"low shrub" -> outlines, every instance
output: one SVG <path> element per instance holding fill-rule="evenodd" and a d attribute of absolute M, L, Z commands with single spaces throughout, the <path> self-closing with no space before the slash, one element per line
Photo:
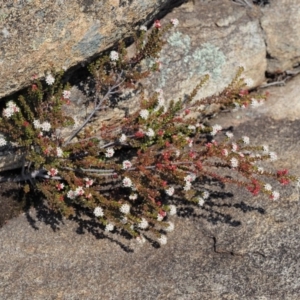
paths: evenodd
<path fill-rule="evenodd" d="M 6 103 L 0 123 L 0 130 L 3 136 L 0 140 L 1 146 L 13 145 L 23 160 L 22 174 L 16 179 L 24 182 L 24 192 L 41 192 L 51 209 L 65 216 L 72 216 L 78 208 L 94 216 L 106 232 L 113 231 L 117 228 L 125 231 L 142 243 L 146 240 L 145 235 L 154 236 L 160 244 L 165 244 L 167 240 L 166 234 L 174 229 L 174 224 L 169 218 L 176 213 L 176 206 L 183 201 L 196 206 L 203 206 L 210 196 L 208 191 L 200 187 L 202 182 L 208 178 L 246 188 L 253 195 L 263 193 L 273 200 L 279 199 L 280 195 L 266 182 L 267 178 L 276 178 L 282 185 L 298 179 L 284 170 L 275 172 L 266 170 L 262 167 L 261 162 L 275 160 L 277 156 L 265 146 L 251 145 L 247 135 L 235 141 L 232 132 L 223 130 L 220 125 L 208 125 L 206 108 L 212 116 L 218 110 L 261 105 L 267 96 L 249 94 L 247 87 L 247 80 L 242 76 L 243 68 L 241 66 L 232 82 L 223 92 L 205 99 L 197 99 L 197 93 L 209 78 L 205 76 L 186 99 L 166 101 L 162 90 L 158 89 L 148 96 L 142 90 L 140 94 L 140 105 L 138 109 L 113 124 L 104 124 L 97 129 L 93 127 L 91 122 L 98 112 L 127 89 L 136 89 L 140 81 L 152 72 L 159 72 L 158 55 L 164 43 L 164 35 L 179 23 L 173 19 L 170 24 L 163 26 L 156 20 L 152 29 L 147 32 L 147 28 L 142 27 L 135 36 L 136 54 L 129 58 L 122 42 L 117 48 L 90 65 L 89 69 L 93 77 L 93 89 L 94 109 L 80 125 L 65 139 L 61 133 L 65 129 L 70 129 L 74 124 L 74 119 L 66 115 L 62 107 L 69 104 L 71 95 L 70 84 L 62 85 L 63 72 L 48 71 L 44 82 L 34 79 L 26 94 Z M 140 64 L 147 57 L 155 61 L 151 68 L 146 70 Z"/>

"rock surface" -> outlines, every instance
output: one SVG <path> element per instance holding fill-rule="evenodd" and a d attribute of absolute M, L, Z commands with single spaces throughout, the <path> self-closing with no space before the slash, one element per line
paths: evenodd
<path fill-rule="evenodd" d="M 284 71 L 300 64 L 300 41 L 299 37 L 300 27 L 300 3 L 296 0 L 274 0 L 262 9 L 263 15 L 261 19 L 261 26 L 265 35 L 265 41 L 267 46 L 268 62 L 267 71 L 272 73 Z"/>
<path fill-rule="evenodd" d="M 10 221 L 6 226 L 0 229 L 0 299 L 91 299 L 197 299 L 294 300 L 299 299 L 300 287 L 300 231 L 299 226 L 300 218 L 299 191 L 292 186 L 282 189 L 280 201 L 275 202 L 261 197 L 253 197 L 246 191 L 228 187 L 222 191 L 211 185 L 211 195 L 202 208 L 187 209 L 181 206 L 175 219 L 175 232 L 169 235 L 168 244 L 159 249 L 148 245 L 139 246 L 117 234 L 105 236 L 91 221 L 77 219 L 73 222 L 65 220 L 60 221 L 41 207 Z M 300 101 L 293 98 L 295 92 L 299 92 L 300 77 L 297 77 L 283 88 L 270 88 L 271 97 L 261 110 L 242 110 L 220 116 L 216 121 L 224 126 L 234 125 L 233 133 L 238 138 L 246 134 L 253 144 L 266 144 L 282 158 L 275 162 L 275 168 L 288 168 L 295 174 L 299 173 L 300 162 L 298 155 L 300 148 L 299 136 L 300 122 L 295 113 L 293 106 L 284 110 L 276 109 L 288 101 Z M 278 90 L 286 96 L 282 98 L 274 98 Z"/>
<path fill-rule="evenodd" d="M 161 59 L 163 66 L 160 76 L 156 77 L 155 85 L 165 87 L 172 96 L 188 93 L 203 74 L 210 73 L 213 79 L 203 96 L 221 91 L 234 75 L 238 66 L 242 63 L 246 68 L 246 75 L 254 80 L 253 87 L 261 84 L 264 80 L 265 71 L 272 72 L 284 71 L 299 64 L 300 50 L 298 35 L 300 24 L 300 5 L 297 0 L 273 1 L 264 6 L 239 6 L 229 0 L 215 0 L 188 2 L 172 11 L 171 5 L 182 1 L 157 0 L 141 1 L 106 0 L 102 1 L 60 0 L 44 2 L 36 0 L 18 1 L 9 0 L 0 6 L 0 97 L 10 94 L 27 85 L 33 73 L 43 78 L 45 72 L 53 65 L 56 69 L 69 68 L 81 62 L 86 62 L 121 39 L 129 35 L 132 29 L 143 23 L 149 23 L 159 11 L 171 11 L 167 18 L 177 17 L 180 21 L 179 28 L 168 37 L 168 46 L 173 45 L 173 50 L 166 48 L 162 54 Z"/>
<path fill-rule="evenodd" d="M 0 5 L 0 97 L 10 94 L 29 84 L 32 75 L 36 74 L 40 77 L 44 77 L 44 72 L 52 67 L 59 70 L 64 67 L 69 68 L 98 54 L 129 34 L 130 30 L 152 18 L 169 0 L 150 0 L 146 1 L 136 0 L 131 1 L 123 0 L 106 0 L 102 1 L 86 0 L 68 0 L 42 1 L 36 0 L 20 1 L 8 0 Z"/>
<path fill-rule="evenodd" d="M 221 91 L 229 84 L 236 74 L 239 65 L 245 66 L 245 76 L 254 80 L 251 87 L 260 85 L 265 79 L 265 73 L 267 64 L 265 43 L 259 21 L 260 10 L 255 7 L 251 10 L 236 5 L 231 1 L 216 0 L 202 2 L 196 1 L 194 5 L 190 2 L 175 9 L 168 15 L 168 19 L 177 18 L 180 22 L 178 26 L 167 38 L 167 43 L 161 54 L 160 60 L 162 64 L 160 74 L 154 74 L 149 80 L 155 87 L 162 87 L 167 97 L 182 97 L 193 90 L 205 73 L 210 75 L 210 81 L 203 91 L 199 92 L 198 97 L 205 97 Z"/>

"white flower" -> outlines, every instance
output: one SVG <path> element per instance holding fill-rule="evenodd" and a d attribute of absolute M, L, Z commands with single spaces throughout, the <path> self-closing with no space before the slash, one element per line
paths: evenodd
<path fill-rule="evenodd" d="M 192 139 L 188 137 L 186 137 L 187 143 L 188 141 L 188 146 L 191 147 L 193 146 L 193 139 Z"/>
<path fill-rule="evenodd" d="M 217 124 L 215 125 L 213 125 L 212 128 L 211 135 L 213 136 L 217 134 L 218 132 L 222 130 L 222 126 Z"/>
<path fill-rule="evenodd" d="M 93 212 L 96 217 L 103 217 L 104 215 L 103 209 L 101 207 L 97 207 L 93 210 L 95 211 Z"/>
<path fill-rule="evenodd" d="M 106 149 L 106 151 L 105 156 L 108 157 L 108 158 L 113 156 L 114 154 L 114 149 L 113 148 L 110 148 Z"/>
<path fill-rule="evenodd" d="M 46 121 L 47 122 L 43 122 L 40 126 L 42 130 L 47 132 L 50 131 L 51 128 L 51 124 L 50 123 Z"/>
<path fill-rule="evenodd" d="M 165 104 L 165 100 L 163 96 L 163 95 L 160 94 L 157 99 L 158 101 L 158 105 L 157 103 L 159 109 L 159 106 L 164 106 Z"/>
<path fill-rule="evenodd" d="M 71 199 L 75 199 L 76 197 L 76 195 L 74 191 L 70 190 L 67 194 L 67 197 Z"/>
<path fill-rule="evenodd" d="M 235 152 L 237 151 L 238 147 L 236 143 L 232 143 L 232 151 Z"/>
<path fill-rule="evenodd" d="M 9 118 L 15 113 L 20 111 L 20 109 L 13 101 L 9 101 L 6 105 L 6 109 L 3 110 L 3 116 Z"/>
<path fill-rule="evenodd" d="M 129 197 L 130 200 L 136 200 L 138 196 L 137 194 L 131 194 Z"/>
<path fill-rule="evenodd" d="M 63 92 L 63 96 L 65 99 L 69 99 L 71 95 L 71 92 L 67 90 L 64 90 Z"/>
<path fill-rule="evenodd" d="M 264 186 L 265 190 L 270 191 L 272 190 L 272 186 L 269 184 L 265 184 Z"/>
<path fill-rule="evenodd" d="M 141 236 L 136 237 L 136 241 L 140 244 L 144 244 L 146 240 L 143 235 L 139 235 Z"/>
<path fill-rule="evenodd" d="M 175 190 L 174 187 L 171 187 L 166 190 L 165 191 L 167 195 L 172 196 L 173 195 Z"/>
<path fill-rule="evenodd" d="M 263 147 L 263 152 L 267 154 L 269 151 L 269 147 L 266 145 L 261 146 Z"/>
<path fill-rule="evenodd" d="M 51 168 L 49 172 L 48 170 L 48 174 L 47 172 L 48 175 L 53 177 L 54 176 L 58 174 L 58 170 L 54 168 Z"/>
<path fill-rule="evenodd" d="M 222 156 L 223 154 L 226 158 L 228 155 L 228 150 L 226 149 L 222 149 L 221 154 L 222 152 Z"/>
<path fill-rule="evenodd" d="M 0 138 L 0 146 L 5 146 L 7 143 L 5 139 L 4 138 Z"/>
<path fill-rule="evenodd" d="M 192 182 L 196 179 L 196 175 L 192 173 L 190 174 L 185 177 L 184 176 L 184 181 L 188 182 Z"/>
<path fill-rule="evenodd" d="M 209 192 L 205 191 L 204 191 L 202 195 L 203 199 L 208 199 L 210 195 Z"/>
<path fill-rule="evenodd" d="M 94 182 L 93 180 L 88 178 L 84 178 L 85 182 L 86 182 L 86 186 L 87 188 L 91 186 Z"/>
<path fill-rule="evenodd" d="M 169 205 L 169 215 L 171 216 L 176 214 L 177 213 L 177 209 L 175 205 Z"/>
<path fill-rule="evenodd" d="M 41 124 L 39 120 L 34 120 L 33 122 L 34 128 L 38 129 L 41 128 Z"/>
<path fill-rule="evenodd" d="M 124 160 L 126 161 L 123 161 L 122 166 L 123 164 L 123 168 L 121 169 L 127 169 L 132 167 L 132 163 L 128 160 Z"/>
<path fill-rule="evenodd" d="M 84 193 L 84 191 L 82 187 L 80 186 L 81 187 L 77 187 L 75 190 L 75 195 L 78 196 L 82 196 Z"/>
<path fill-rule="evenodd" d="M 273 161 L 277 160 L 277 154 L 274 152 L 270 152 L 269 155 L 271 161 Z"/>
<path fill-rule="evenodd" d="M 249 137 L 245 136 L 243 136 L 242 139 L 245 144 L 249 144 L 250 142 L 250 141 Z"/>
<path fill-rule="evenodd" d="M 176 27 L 177 27 L 179 23 L 179 20 L 175 18 L 173 18 L 172 20 L 171 18 L 171 22 L 175 28 Z"/>
<path fill-rule="evenodd" d="M 127 204 L 123 204 L 119 209 L 121 213 L 126 214 L 128 214 L 130 211 L 130 206 Z"/>
<path fill-rule="evenodd" d="M 141 110 L 139 114 L 141 118 L 147 120 L 149 116 L 149 111 L 146 109 L 142 109 L 144 110 Z"/>
<path fill-rule="evenodd" d="M 7 108 L 3 110 L 3 115 L 4 117 L 9 118 L 13 115 L 13 110 L 11 108 Z"/>
<path fill-rule="evenodd" d="M 6 107 L 14 109 L 16 106 L 15 102 L 14 102 L 11 100 L 7 102 Z"/>
<path fill-rule="evenodd" d="M 126 177 L 125 177 L 122 182 L 124 187 L 132 187 L 132 182 L 130 178 Z"/>
<path fill-rule="evenodd" d="M 253 98 L 251 98 L 251 106 L 254 108 L 261 106 L 263 103 L 262 101 L 258 101 L 257 99 Z"/>
<path fill-rule="evenodd" d="M 196 126 L 192 125 L 190 125 L 189 124 L 188 129 L 194 131 L 196 130 Z"/>
<path fill-rule="evenodd" d="M 124 134 L 123 133 L 119 139 L 119 142 L 122 143 L 123 143 L 127 140 L 127 136 Z"/>
<path fill-rule="evenodd" d="M 64 189 L 65 185 L 62 183 L 60 183 L 56 185 L 57 189 L 60 190 Z"/>
<path fill-rule="evenodd" d="M 47 84 L 50 85 L 51 85 L 55 82 L 55 78 L 50 74 L 48 74 L 45 79 Z"/>
<path fill-rule="evenodd" d="M 145 25 L 141 25 L 143 26 L 140 26 L 140 31 L 147 31 L 147 27 Z"/>
<path fill-rule="evenodd" d="M 142 229 L 146 229 L 148 226 L 149 225 L 147 220 L 144 218 L 142 218 L 140 222 L 139 224 L 138 222 L 138 227 Z"/>
<path fill-rule="evenodd" d="M 203 110 L 205 109 L 205 105 L 202 104 L 198 106 L 198 110 L 202 111 Z"/>
<path fill-rule="evenodd" d="M 186 191 L 189 191 L 190 190 L 192 185 L 191 182 L 189 182 L 187 181 L 183 189 Z"/>
<path fill-rule="evenodd" d="M 167 237 L 165 235 L 161 235 L 159 239 L 158 237 L 158 243 L 159 241 L 160 245 L 165 245 L 167 242 Z"/>
<path fill-rule="evenodd" d="M 171 221 L 167 222 L 169 225 L 169 226 L 165 228 L 164 227 L 165 231 L 169 232 L 173 231 L 175 227 L 173 222 L 169 222 Z"/>
<path fill-rule="evenodd" d="M 238 167 L 238 163 L 239 164 L 237 159 L 235 158 L 231 158 L 230 160 L 232 168 L 234 168 Z"/>
<path fill-rule="evenodd" d="M 198 205 L 202 207 L 204 205 L 205 201 L 202 197 L 199 197 L 198 200 Z"/>
<path fill-rule="evenodd" d="M 118 52 L 114 51 L 111 51 L 110 53 L 110 57 L 111 61 L 117 61 L 119 59 L 119 55 Z"/>
<path fill-rule="evenodd" d="M 175 156 L 178 157 L 180 156 L 180 150 L 176 150 L 175 152 Z"/>
<path fill-rule="evenodd" d="M 114 229 L 114 225 L 110 223 L 108 223 L 105 227 L 105 231 L 108 232 L 115 230 Z"/>
<path fill-rule="evenodd" d="M 258 167 L 257 169 L 257 173 L 258 171 L 261 175 L 262 174 L 264 173 L 264 169 L 262 167 Z"/>
<path fill-rule="evenodd" d="M 231 132 L 226 132 L 225 134 L 228 138 L 232 138 L 233 137 L 233 133 Z"/>
<path fill-rule="evenodd" d="M 158 214 L 157 217 L 157 221 L 159 221 L 159 222 L 163 220 L 164 218 L 164 216 L 160 214 Z"/>
<path fill-rule="evenodd" d="M 274 201 L 275 199 L 275 201 L 279 199 L 280 195 L 281 194 L 277 191 L 273 191 L 271 197 Z"/>
<path fill-rule="evenodd" d="M 154 133 L 153 129 L 149 128 L 147 132 L 144 133 L 149 137 L 154 137 L 155 135 L 155 131 Z"/>
<path fill-rule="evenodd" d="M 59 147 L 56 148 L 56 153 L 57 157 L 62 157 L 63 156 L 63 152 L 61 148 Z"/>

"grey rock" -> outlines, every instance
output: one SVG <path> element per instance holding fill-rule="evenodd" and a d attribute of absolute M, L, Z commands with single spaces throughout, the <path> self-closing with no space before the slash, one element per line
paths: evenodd
<path fill-rule="evenodd" d="M 30 79 L 33 74 L 37 74 L 40 78 L 44 76 L 44 72 L 52 67 L 59 71 L 63 67 L 69 68 L 98 54 L 102 51 L 110 47 L 115 43 L 129 35 L 130 31 L 139 24 L 146 23 L 165 6 L 168 0 L 154 0 L 144 1 L 136 0 L 130 1 L 118 0 L 92 1 L 71 0 L 43 1 L 37 0 L 19 1 L 9 0 L 0 5 L 0 97 L 10 94 L 29 84 Z"/>
<path fill-rule="evenodd" d="M 0 229 L 0 293 L 1 299 L 135 299 L 234 299 L 295 300 L 299 298 L 300 286 L 300 266 L 299 191 L 292 185 L 281 190 L 281 199 L 275 202 L 265 197 L 252 197 L 247 191 L 228 186 L 222 191 L 215 185 L 210 185 L 211 195 L 202 208 L 198 207 L 187 210 L 182 206 L 173 220 L 175 224 L 175 231 L 169 235 L 168 244 L 159 249 L 147 245 L 139 246 L 134 242 L 116 234 L 105 235 L 88 220 L 60 221 L 47 213 L 42 206 L 9 222 L 6 226 Z M 275 161 L 274 168 L 288 168 L 295 173 L 299 172 L 300 162 L 296 153 L 300 148 L 300 142 L 294 143 L 300 129 L 300 120 L 292 118 L 285 118 L 286 111 L 282 112 L 281 118 L 273 119 L 272 109 L 281 101 L 274 101 L 272 95 L 264 110 L 243 110 L 222 115 L 215 121 L 225 126 L 234 122 L 234 135 L 238 138 L 247 133 L 252 144 L 262 143 L 269 144 L 272 150 L 284 155 L 281 160 Z M 271 94 L 275 96 L 277 88 L 270 88 Z M 290 93 L 290 86 L 285 86 L 285 94 Z"/>
<path fill-rule="evenodd" d="M 162 64 L 161 72 L 150 77 L 149 84 L 154 89 L 158 87 L 163 88 L 166 96 L 172 99 L 182 97 L 192 91 L 195 86 L 205 74 L 209 74 L 211 79 L 204 89 L 199 92 L 198 98 L 212 95 L 221 91 L 229 84 L 235 75 L 240 64 L 245 67 L 245 76 L 253 79 L 252 87 L 260 85 L 265 79 L 265 73 L 267 64 L 266 53 L 266 47 L 259 19 L 260 13 L 258 8 L 250 10 L 237 6 L 230 1 L 196 1 L 195 5 L 187 4 L 174 9 L 167 17 L 167 19 L 176 18 L 180 21 L 179 25 L 174 29 L 166 39 L 167 41 L 159 59 Z"/>
<path fill-rule="evenodd" d="M 283 1 L 275 0 L 269 2 L 271 3 L 262 9 L 263 13 L 261 20 L 261 26 L 264 31 L 268 55 L 269 57 L 268 62 L 267 71 L 272 73 L 285 71 L 292 68 L 300 63 L 300 42 L 299 38 L 300 22 L 300 3 L 296 0 L 285 0 Z"/>

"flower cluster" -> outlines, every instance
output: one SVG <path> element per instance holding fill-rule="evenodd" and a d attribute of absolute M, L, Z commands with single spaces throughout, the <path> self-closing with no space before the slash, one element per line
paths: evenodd
<path fill-rule="evenodd" d="M 68 90 L 64 90 L 63 93 L 63 98 L 66 99 L 70 99 L 71 95 L 71 92 Z"/>
<path fill-rule="evenodd" d="M 53 85 L 54 81 L 55 83 L 55 78 L 51 75 L 53 74 L 48 74 L 45 79 L 46 83 L 49 85 Z"/>
<path fill-rule="evenodd" d="M 73 191 L 73 190 L 68 191 L 67 196 L 70 199 L 75 199 L 76 197 L 83 196 L 85 192 L 83 189 L 84 188 L 80 186 L 78 187 Z"/>
<path fill-rule="evenodd" d="M 140 111 L 140 117 L 143 119 L 147 120 L 149 116 L 149 111 L 145 109 L 144 109 Z"/>
<path fill-rule="evenodd" d="M 113 157 L 114 153 L 114 149 L 112 148 L 108 148 L 106 151 L 105 155 L 108 159 L 109 158 Z"/>
<path fill-rule="evenodd" d="M 126 187 L 132 187 L 132 182 L 130 178 L 126 177 L 123 179 L 123 186 Z"/>
<path fill-rule="evenodd" d="M 0 147 L 5 146 L 7 143 L 7 141 L 3 138 L 1 136 L 0 141 Z"/>
<path fill-rule="evenodd" d="M 119 59 L 119 55 L 118 52 L 114 51 L 111 51 L 110 56 L 111 61 L 117 61 Z"/>
<path fill-rule="evenodd" d="M 8 101 L 6 105 L 6 109 L 3 110 L 3 116 L 7 118 L 10 118 L 11 117 L 16 113 L 20 111 L 20 108 L 12 101 Z"/>
<path fill-rule="evenodd" d="M 35 129 L 41 129 L 42 131 L 49 132 L 51 129 L 51 125 L 50 123 L 46 121 L 42 123 L 41 124 L 39 120 L 34 120 L 33 123 Z"/>
<path fill-rule="evenodd" d="M 165 191 L 168 196 L 173 196 L 173 195 L 175 191 L 174 187 L 171 187 L 165 190 Z"/>
<path fill-rule="evenodd" d="M 104 215 L 103 209 L 101 207 L 97 207 L 93 210 L 95 211 L 93 212 L 96 217 L 103 217 Z"/>

